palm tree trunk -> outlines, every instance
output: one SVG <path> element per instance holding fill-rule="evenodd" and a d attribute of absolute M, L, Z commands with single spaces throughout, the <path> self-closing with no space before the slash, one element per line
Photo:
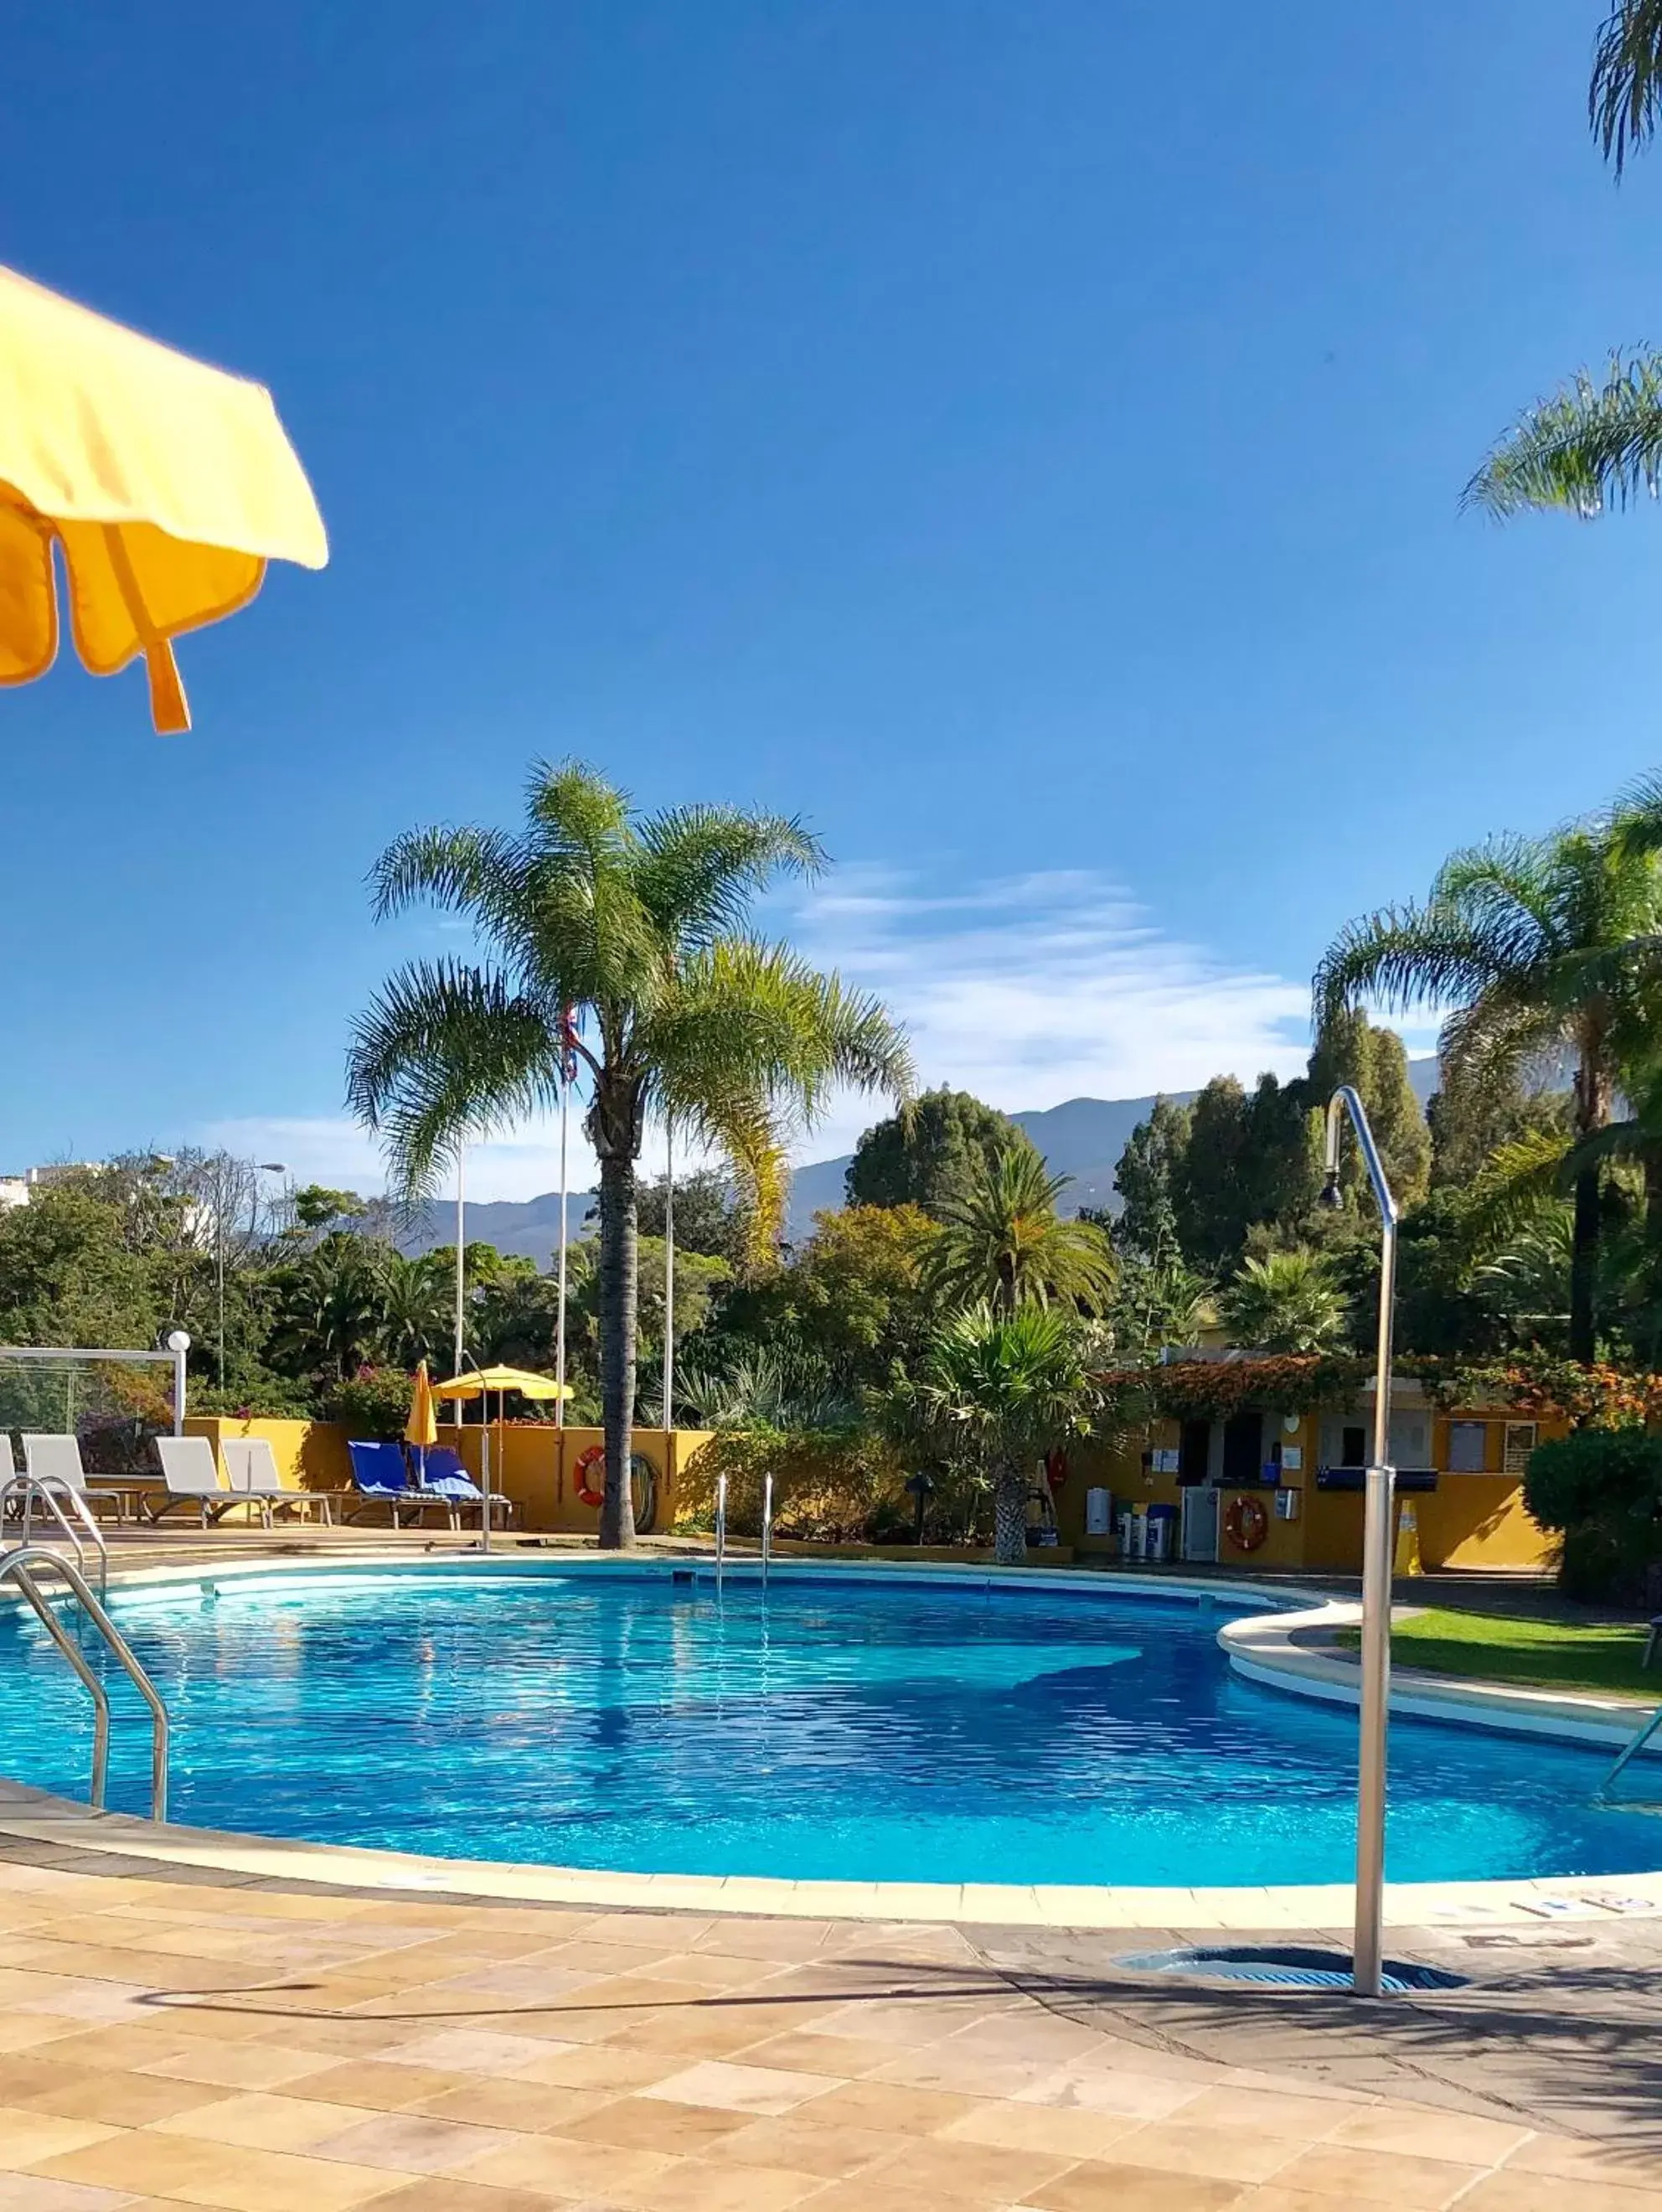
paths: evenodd
<path fill-rule="evenodd" d="M 1019 1566 L 1026 1564 L 1026 1484 L 1020 1468 L 1007 1462 L 999 1467 L 995 1486 L 995 1561 L 1000 1566 Z"/>
<path fill-rule="evenodd" d="M 598 1540 L 601 1549 L 633 1548 L 635 1543 L 630 1468 L 636 1371 L 638 1237 L 635 1165 L 632 1156 L 603 1154 L 600 1159 L 600 1363 L 605 1469 Z"/>

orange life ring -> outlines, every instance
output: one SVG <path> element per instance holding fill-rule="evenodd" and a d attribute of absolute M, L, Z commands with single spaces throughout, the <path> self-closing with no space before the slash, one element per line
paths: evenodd
<path fill-rule="evenodd" d="M 604 1468 L 604 1447 L 597 1443 L 586 1449 L 576 1462 L 574 1472 L 574 1494 L 578 1500 L 591 1507 L 598 1508 L 604 1502 L 604 1472 L 602 1475 L 602 1489 L 597 1490 L 591 1486 L 590 1477 L 591 1471 L 597 1467 Z"/>
<path fill-rule="evenodd" d="M 1262 1503 L 1254 1496 L 1244 1493 L 1233 1499 L 1225 1517 L 1225 1531 L 1232 1545 L 1242 1553 L 1250 1553 L 1260 1547 L 1266 1539 L 1269 1528 L 1269 1516 Z"/>

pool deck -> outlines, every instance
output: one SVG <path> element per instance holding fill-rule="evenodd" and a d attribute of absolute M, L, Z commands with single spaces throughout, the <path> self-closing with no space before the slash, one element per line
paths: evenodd
<path fill-rule="evenodd" d="M 1334 2212 L 1338 2205 L 1468 2206 L 1485 2212 L 1630 2212 L 1662 2203 L 1662 1899 L 1617 1912 L 1635 1881 L 1452 1886 L 1441 1899 L 1394 1891 L 1390 1955 L 1453 1969 L 1467 1986 L 1384 2000 L 1158 1980 L 1117 1964 L 1127 1953 L 1210 1939 L 1343 1946 L 1349 1891 L 1071 1893 L 1121 1901 L 1113 1917 L 1089 1926 L 1058 1893 L 1016 1885 L 933 1895 L 913 1920 L 898 1888 L 855 1884 L 834 1913 L 729 1884 L 719 1910 L 676 1901 L 674 1877 L 561 1876 L 597 1886 L 558 1903 L 534 1893 L 545 1869 L 486 1868 L 163 1829 L 7 1788 L 0 1807 L 0 2212 L 88 2212 L 161 2203 L 318 2212 L 372 2203 L 415 2212 L 930 2212 L 1016 2205 L 1054 2212 Z M 228 1533 L 155 1547 L 165 1565 L 229 1561 Z M 1204 1910 L 1208 1894 L 1234 1899 L 1226 1922 Z M 252 1531 L 235 1556 L 268 1555 Z"/>

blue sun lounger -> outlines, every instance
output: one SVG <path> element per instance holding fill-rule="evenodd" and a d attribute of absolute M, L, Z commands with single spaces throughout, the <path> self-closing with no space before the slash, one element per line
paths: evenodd
<path fill-rule="evenodd" d="M 363 1504 L 386 1504 L 395 1528 L 400 1526 L 400 1510 L 407 1504 L 418 1517 L 423 1503 L 422 1493 L 409 1484 L 402 1445 L 390 1442 L 350 1441 L 349 1444 L 355 1492 Z M 349 1508 L 345 1517 L 349 1521 L 358 1518 L 358 1509 Z"/>
<path fill-rule="evenodd" d="M 471 1506 L 484 1510 L 485 1496 L 476 1481 L 467 1474 L 457 1452 L 452 1448 L 434 1446 L 412 1454 L 418 1474 L 418 1491 L 443 1500 L 451 1512 L 454 1526 L 458 1510 Z M 494 1491 L 489 1503 L 493 1511 L 500 1507 L 505 1525 L 512 1522 L 513 1503 L 501 1493 Z"/>

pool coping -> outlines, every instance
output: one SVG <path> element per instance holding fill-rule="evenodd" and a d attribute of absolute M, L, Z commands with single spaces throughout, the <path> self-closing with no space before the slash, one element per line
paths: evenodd
<path fill-rule="evenodd" d="M 434 1856 L 200 1829 L 102 1811 L 0 1778 L 0 1834 L 53 1851 L 87 1851 L 127 1860 L 251 1880 L 311 1882 L 368 1893 L 392 1891 L 593 1909 L 1074 1929 L 1237 1931 L 1344 1929 L 1354 1913 L 1351 1884 L 1153 1887 L 1114 1886 L 839 1881 L 616 1872 Z M 1337 1598 L 1298 1610 L 1284 1588 L 1196 1577 L 1148 1579 L 1101 1570 L 1046 1570 L 1045 1583 L 1104 1585 L 1271 1607 L 1276 1611 L 1228 1624 L 1218 1638 L 1234 1670 L 1271 1687 L 1351 1703 L 1357 1693 L 1343 1662 L 1294 1645 L 1292 1634 L 1352 1625 L 1361 1608 Z M 1538 1925 L 1545 1919 L 1662 1916 L 1662 1870 L 1629 1875 L 1386 1884 L 1386 1922 L 1393 1927 Z M 112 1574 L 112 1586 L 124 1589 L 300 1572 L 334 1575 L 399 1565 L 406 1572 L 465 1572 L 466 1557 L 416 1561 L 391 1552 L 337 1558 L 179 1562 Z M 909 1569 L 883 1562 L 834 1562 L 805 1569 L 840 1578 L 909 1576 L 1009 1584 L 1031 1581 L 1028 1571 L 939 1565 Z M 1435 1705 L 1432 1717 L 1473 1720 L 1468 1685 L 1439 1685 L 1402 1710 Z M 638 1571 L 649 1563 L 561 1555 L 562 1571 Z M 548 1561 L 492 1555 L 493 1571 L 546 1571 Z M 759 1578 L 760 1567 L 751 1561 L 727 1569 L 745 1582 Z M 1282 1634 L 1243 1639 L 1237 1632 L 1274 1626 Z M 1490 1714 L 1477 1725 L 1518 1726 Z M 1496 1692 L 1509 1707 L 1520 1693 Z"/>

